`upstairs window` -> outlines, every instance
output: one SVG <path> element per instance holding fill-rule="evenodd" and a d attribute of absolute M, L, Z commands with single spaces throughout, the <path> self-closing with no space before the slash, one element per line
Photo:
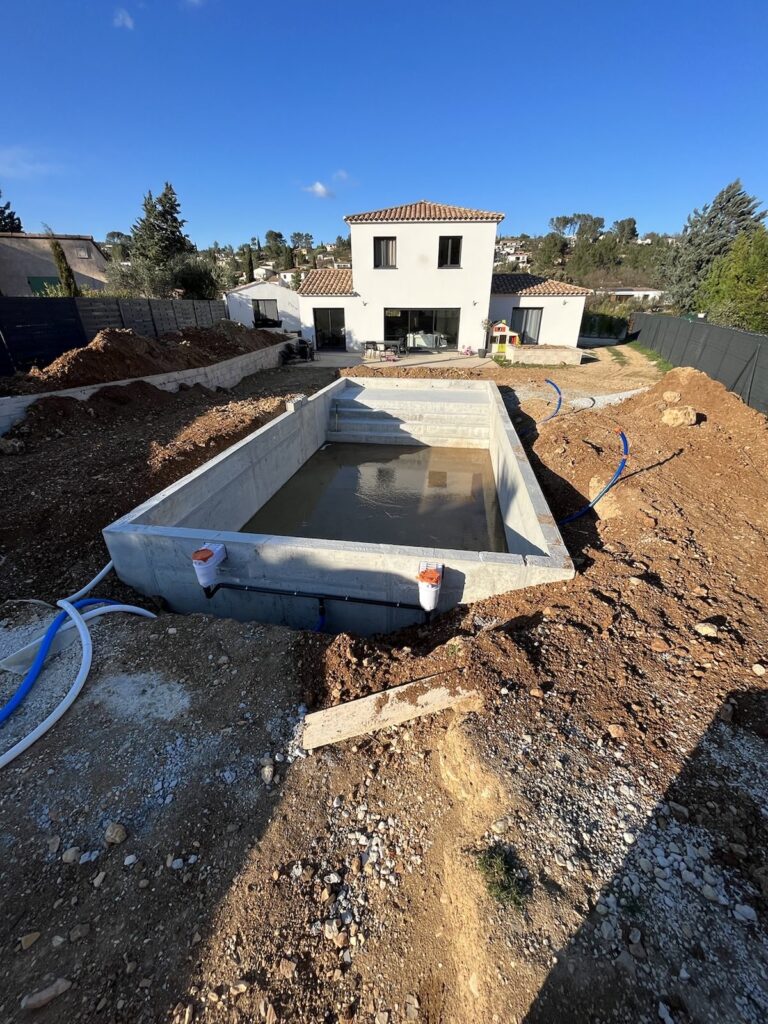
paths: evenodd
<path fill-rule="evenodd" d="M 374 268 L 387 269 L 392 269 L 396 267 L 396 237 L 374 237 Z"/>
<path fill-rule="evenodd" d="M 81 259 L 86 259 L 90 258 L 90 255 L 88 249 L 84 247 L 76 247 L 75 254 L 76 258 Z"/>
<path fill-rule="evenodd" d="M 438 265 L 439 268 L 459 268 L 461 265 L 461 250 L 462 236 L 439 236 Z"/>

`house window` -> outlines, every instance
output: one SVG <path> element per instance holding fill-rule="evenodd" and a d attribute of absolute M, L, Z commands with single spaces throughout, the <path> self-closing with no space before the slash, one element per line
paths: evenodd
<path fill-rule="evenodd" d="M 373 241 L 374 243 L 374 268 L 389 269 L 394 269 L 396 266 L 396 237 L 375 237 Z"/>
<path fill-rule="evenodd" d="M 513 308 L 510 321 L 511 329 L 519 335 L 523 344 L 538 344 L 543 308 L 518 308 Z"/>
<path fill-rule="evenodd" d="M 254 326 L 280 326 L 278 310 L 278 304 L 276 299 L 252 299 L 254 318 Z"/>
<path fill-rule="evenodd" d="M 438 265 L 439 268 L 459 268 L 461 265 L 461 250 L 462 236 L 439 236 Z"/>
<path fill-rule="evenodd" d="M 75 251 L 75 257 L 81 259 L 86 259 L 90 258 L 89 253 L 87 248 L 83 247 L 78 247 Z"/>
<path fill-rule="evenodd" d="M 60 286 L 61 282 L 58 276 L 30 276 L 27 279 L 31 294 L 37 296 L 45 296 L 47 292 L 47 287 L 56 288 Z"/>

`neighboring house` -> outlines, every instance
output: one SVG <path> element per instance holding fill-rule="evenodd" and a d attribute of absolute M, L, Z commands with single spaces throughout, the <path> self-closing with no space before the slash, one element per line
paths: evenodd
<path fill-rule="evenodd" d="M 485 344 L 485 318 L 510 319 L 514 308 L 538 310 L 539 314 L 516 313 L 528 342 L 576 346 L 586 290 L 525 275 L 493 275 L 496 229 L 505 214 L 421 201 L 416 203 L 347 216 L 355 262 L 351 269 L 319 269 L 309 273 L 298 290 L 302 333 L 320 348 L 361 350 L 366 342 L 386 343 L 414 349 L 477 349 Z M 492 293 L 492 281 L 498 278 L 527 279 L 520 291 L 498 279 L 499 293 Z M 548 286 L 534 293 L 532 302 L 527 290 L 535 284 Z"/>
<path fill-rule="evenodd" d="M 105 287 L 108 258 L 91 236 L 12 233 L 0 232 L 0 293 L 4 296 L 29 296 L 45 294 L 45 286 L 61 284 L 49 242 L 53 239 L 59 241 L 79 286 L 90 289 L 101 289 Z"/>
<path fill-rule="evenodd" d="M 587 294 L 592 293 L 589 289 L 527 273 L 493 274 L 489 318 L 493 321 L 505 320 L 512 330 L 519 334 L 524 344 L 536 344 L 566 347 L 576 347 Z"/>
<path fill-rule="evenodd" d="M 625 301 L 629 299 L 658 302 L 664 293 L 662 289 L 658 289 L 650 287 L 639 288 L 621 287 L 605 287 L 595 289 L 596 293 L 612 297 L 619 301 Z"/>
<path fill-rule="evenodd" d="M 292 268 L 279 271 L 278 275 L 281 281 L 287 286 L 293 288 L 296 277 L 298 274 L 298 280 L 300 284 L 311 271 L 310 267 L 303 267 L 301 268 Z"/>
<path fill-rule="evenodd" d="M 256 281 L 244 284 L 228 292 L 225 296 L 229 318 L 250 327 L 280 327 L 287 332 L 299 332 L 301 328 L 299 313 L 299 299 L 296 291 L 274 278 L 268 282 Z"/>

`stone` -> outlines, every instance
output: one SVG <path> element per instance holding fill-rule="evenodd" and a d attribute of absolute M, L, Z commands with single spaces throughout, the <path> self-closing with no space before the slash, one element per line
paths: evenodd
<path fill-rule="evenodd" d="M 734 712 L 734 705 L 728 701 L 721 708 L 718 713 L 718 718 L 722 721 L 728 723 L 732 721 Z"/>
<path fill-rule="evenodd" d="M 623 739 L 625 735 L 625 730 L 622 725 L 614 723 L 608 725 L 607 730 L 612 739 L 617 740 L 617 741 Z"/>
<path fill-rule="evenodd" d="M 69 864 L 79 861 L 80 857 L 80 847 L 73 846 L 64 851 L 62 855 L 62 862 Z"/>
<path fill-rule="evenodd" d="M 623 834 L 623 840 L 625 844 L 630 845 L 634 844 L 636 838 L 634 834 L 626 830 Z"/>
<path fill-rule="evenodd" d="M 92 883 L 95 888 L 100 888 L 103 882 L 106 877 L 106 871 L 101 871 L 94 878 Z"/>
<path fill-rule="evenodd" d="M 704 637 L 711 638 L 717 637 L 718 633 L 718 628 L 714 623 L 708 622 L 701 622 L 694 625 L 695 632 Z"/>
<path fill-rule="evenodd" d="M 495 834 L 502 834 L 507 831 L 509 824 L 508 818 L 503 817 L 493 822 L 491 828 Z"/>
<path fill-rule="evenodd" d="M 24 443 L 18 439 L 12 439 L 0 437 L 0 455 L 16 455 L 23 451 L 24 447 Z"/>
<path fill-rule="evenodd" d="M 697 419 L 697 412 L 690 406 L 682 406 L 675 408 L 669 408 L 664 411 L 660 419 L 665 425 L 673 427 L 690 426 L 696 425 Z"/>
<path fill-rule="evenodd" d="M 44 1007 L 54 999 L 68 991 L 72 984 L 69 980 L 62 978 L 57 978 L 54 982 L 45 988 L 24 996 L 21 1001 L 21 1009 L 35 1010 Z"/>
<path fill-rule="evenodd" d="M 718 902 L 718 896 L 716 892 L 713 888 L 709 883 L 705 883 L 701 889 L 701 893 L 704 897 L 706 899 L 711 902 Z"/>
<path fill-rule="evenodd" d="M 69 935 L 70 942 L 75 942 L 88 936 L 90 932 L 90 925 L 87 923 L 78 923 L 70 930 Z"/>
<path fill-rule="evenodd" d="M 623 950 L 619 955 L 614 962 L 614 964 L 634 979 L 636 976 L 636 967 L 633 959 L 631 955 L 627 950 Z"/>
<path fill-rule="evenodd" d="M 282 957 L 278 967 L 278 972 L 281 977 L 286 979 L 290 979 L 295 975 L 297 965 L 296 961 L 285 957 Z"/>
<path fill-rule="evenodd" d="M 114 845 L 118 845 L 125 841 L 127 837 L 127 832 L 124 826 L 118 822 L 110 822 L 106 828 L 104 837 L 107 844 Z"/>
<path fill-rule="evenodd" d="M 606 520 L 617 517 L 623 512 L 613 489 L 600 499 L 594 508 L 599 519 Z M 604 478 L 597 476 L 590 478 L 588 493 L 590 502 L 594 500 L 600 492 L 609 482 L 609 478 Z"/>
<path fill-rule="evenodd" d="M 743 923 L 755 923 L 757 920 L 757 915 L 755 910 L 751 906 L 747 905 L 736 904 L 734 911 L 734 917 Z"/>
<path fill-rule="evenodd" d="M 542 699 L 544 696 L 544 691 L 538 687 L 534 687 L 529 690 L 530 695 L 535 698 Z"/>
<path fill-rule="evenodd" d="M 62 936 L 57 934 L 53 936 L 51 942 L 52 948 L 56 949 L 63 945 L 67 940 Z"/>
<path fill-rule="evenodd" d="M 759 677 L 763 677 L 766 673 L 766 668 L 760 663 L 756 663 L 752 665 L 752 673 Z"/>
<path fill-rule="evenodd" d="M 262 766 L 260 773 L 262 781 L 267 785 L 271 785 L 273 781 L 275 772 L 273 764 L 269 763 Z"/>
<path fill-rule="evenodd" d="M 39 931 L 35 931 L 23 935 L 20 940 L 22 950 L 28 950 L 40 937 L 41 933 Z"/>
<path fill-rule="evenodd" d="M 628 936 L 630 944 L 636 944 L 641 942 L 642 938 L 642 934 L 638 928 L 634 927 L 630 929 Z"/>
<path fill-rule="evenodd" d="M 646 952 L 642 943 L 633 943 L 629 945 L 629 951 L 634 958 L 644 960 L 646 957 Z"/>
<path fill-rule="evenodd" d="M 681 399 L 681 395 L 680 392 L 669 390 L 671 391 L 665 391 L 662 396 L 664 402 L 669 405 L 678 403 Z"/>
<path fill-rule="evenodd" d="M 389 1024 L 390 1016 L 389 1011 L 378 1011 L 375 1017 L 375 1024 Z"/>
<path fill-rule="evenodd" d="M 49 853 L 53 854 L 57 853 L 60 847 L 61 841 L 60 837 L 56 836 L 48 840 L 48 849 Z"/>
<path fill-rule="evenodd" d="M 248 983 L 242 979 L 238 979 L 230 985 L 230 993 L 233 995 L 238 995 L 242 994 L 248 990 Z"/>
<path fill-rule="evenodd" d="M 177 871 L 183 869 L 184 865 L 184 860 L 181 858 L 176 858 L 172 860 L 170 865 L 171 869 Z"/>
<path fill-rule="evenodd" d="M 128 867 L 132 866 L 137 863 L 138 859 L 139 858 L 135 855 L 132 854 L 125 857 L 124 862 L 124 866 Z"/>

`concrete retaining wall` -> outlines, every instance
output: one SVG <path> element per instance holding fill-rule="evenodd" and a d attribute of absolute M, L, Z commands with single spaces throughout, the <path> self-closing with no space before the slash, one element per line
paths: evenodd
<path fill-rule="evenodd" d="M 191 553 L 208 541 L 224 543 L 228 557 L 219 570 L 219 580 L 287 590 L 418 604 L 416 577 L 422 559 L 445 564 L 439 610 L 518 588 L 572 577 L 573 567 L 495 385 L 490 382 L 387 380 L 385 388 L 399 390 L 398 402 L 406 403 L 409 393 L 418 404 L 423 403 L 425 384 L 434 395 L 434 412 L 467 391 L 483 402 L 490 418 L 490 445 L 509 553 L 478 552 L 239 533 L 240 527 L 327 441 L 333 417 L 333 406 L 348 390 L 358 395 L 360 385 L 376 388 L 368 378 L 343 378 L 307 399 L 290 404 L 288 411 L 108 527 L 103 534 L 120 578 L 147 596 L 162 596 L 174 610 L 185 612 L 206 611 L 243 620 L 258 619 L 313 629 L 319 616 L 317 600 L 221 590 L 209 601 L 197 583 L 191 563 Z M 328 600 L 326 628 L 366 634 L 393 630 L 423 617 L 421 612 Z"/>
<path fill-rule="evenodd" d="M 27 395 L 0 397 L 0 437 L 25 417 L 27 408 L 41 399 L 53 397 L 66 397 L 84 401 L 103 388 L 129 385 L 139 381 L 143 381 L 163 390 L 175 392 L 182 385 L 200 384 L 213 389 L 233 387 L 246 376 L 258 371 L 277 367 L 280 362 L 279 353 L 282 345 L 277 344 L 268 348 L 249 353 L 208 366 L 143 377 L 106 382 L 98 385 Z"/>

